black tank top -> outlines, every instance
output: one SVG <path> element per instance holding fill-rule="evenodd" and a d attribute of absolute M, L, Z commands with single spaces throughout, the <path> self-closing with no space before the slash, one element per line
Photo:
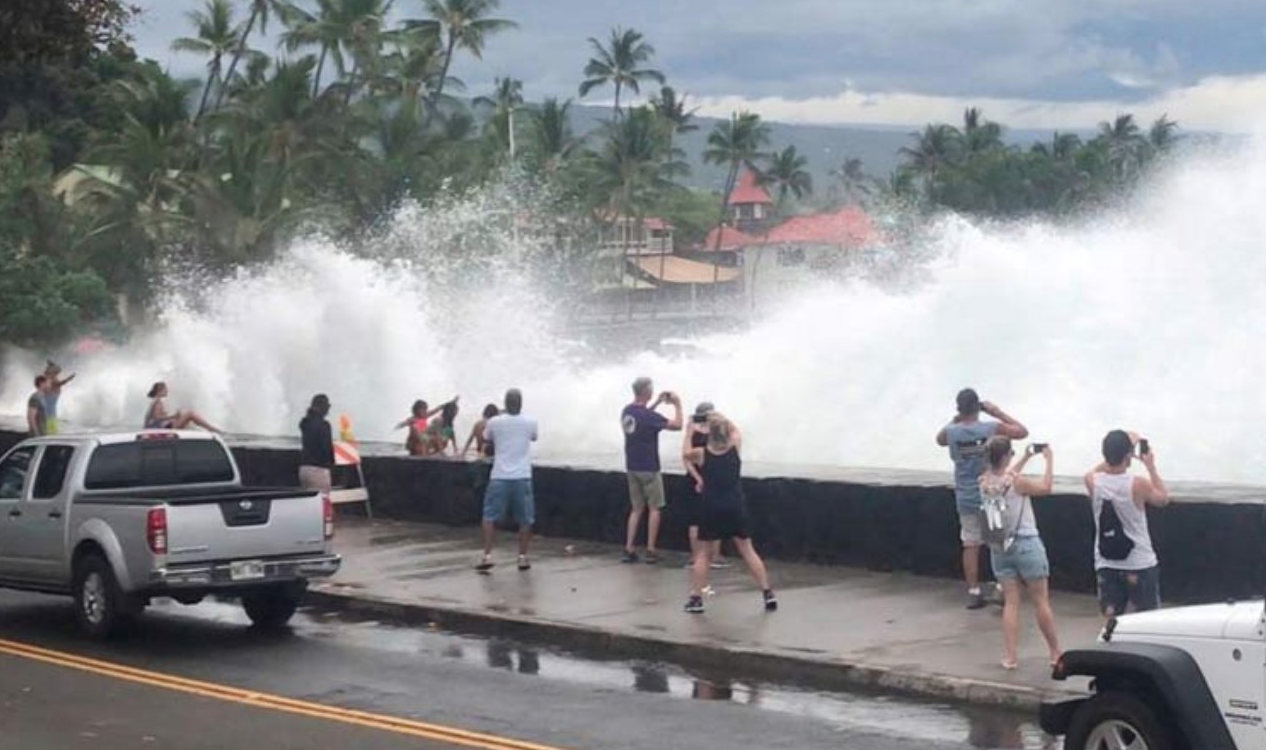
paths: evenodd
<path fill-rule="evenodd" d="M 692 431 L 691 438 L 691 448 L 705 448 L 707 443 L 707 432 Z"/>
<path fill-rule="evenodd" d="M 705 448 L 703 465 L 700 470 L 704 480 L 704 501 L 715 506 L 736 506 L 742 503 L 741 474 L 741 459 L 737 450 L 733 448 L 721 455 L 714 454 Z"/>

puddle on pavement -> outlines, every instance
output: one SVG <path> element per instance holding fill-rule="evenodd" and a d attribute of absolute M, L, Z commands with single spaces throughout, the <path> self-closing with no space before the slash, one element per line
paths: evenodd
<path fill-rule="evenodd" d="M 974 748 L 1008 750 L 1058 750 L 1061 741 L 1044 734 L 1032 717 L 1010 711 L 969 708 L 914 699 L 873 694 L 805 689 L 785 684 L 737 678 L 717 670 L 700 670 L 638 660 L 611 660 L 519 643 L 508 639 L 475 637 L 432 629 L 385 624 L 374 620 L 361 620 L 350 614 L 310 609 L 295 619 L 295 632 L 306 637 L 347 640 L 359 647 L 395 653 L 424 653 L 474 666 L 605 689 L 636 691 L 685 700 L 715 701 L 812 719 L 838 728 L 859 729 L 934 742 L 966 743 Z M 225 612 L 224 616 L 234 620 L 241 615 Z"/>

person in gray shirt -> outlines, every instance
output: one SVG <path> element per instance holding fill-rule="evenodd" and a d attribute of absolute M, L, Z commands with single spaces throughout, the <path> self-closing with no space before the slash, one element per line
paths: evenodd
<path fill-rule="evenodd" d="M 960 524 L 960 538 L 963 548 L 962 564 L 968 591 L 968 609 L 980 609 L 986 605 L 980 582 L 980 561 L 983 544 L 983 525 L 979 479 L 987 468 L 987 443 L 995 434 L 1017 440 L 1026 438 L 1029 432 L 1023 425 L 994 404 L 980 399 L 976 391 L 965 387 L 956 397 L 957 415 L 935 435 L 937 444 L 947 448 L 954 464 L 955 494 Z M 979 418 L 982 412 L 998 421 L 984 421 Z"/>

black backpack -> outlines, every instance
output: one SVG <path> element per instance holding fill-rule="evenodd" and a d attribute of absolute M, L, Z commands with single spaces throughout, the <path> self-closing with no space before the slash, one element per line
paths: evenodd
<path fill-rule="evenodd" d="M 1111 500 L 1103 499 L 1098 521 L 1098 547 L 1101 557 L 1107 560 L 1118 561 L 1126 559 L 1134 548 L 1135 542 L 1127 535 Z"/>

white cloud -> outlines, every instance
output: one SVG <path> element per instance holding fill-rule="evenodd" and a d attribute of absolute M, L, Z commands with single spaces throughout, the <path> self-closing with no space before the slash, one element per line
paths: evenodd
<path fill-rule="evenodd" d="M 771 121 L 812 124 L 920 125 L 937 121 L 958 122 L 965 107 L 980 107 L 992 119 L 1014 128 L 1035 129 L 1083 129 L 1127 111 L 1145 123 L 1166 114 L 1186 130 L 1243 133 L 1259 131 L 1266 120 L 1266 74 L 1243 76 L 1210 76 L 1191 86 L 1175 88 L 1145 100 L 1130 103 L 1110 100 L 1066 102 L 999 98 L 965 98 L 894 92 L 869 92 L 849 89 L 836 96 L 798 99 L 783 98 L 699 97 L 700 114 L 722 118 L 734 111 L 752 111 Z"/>

